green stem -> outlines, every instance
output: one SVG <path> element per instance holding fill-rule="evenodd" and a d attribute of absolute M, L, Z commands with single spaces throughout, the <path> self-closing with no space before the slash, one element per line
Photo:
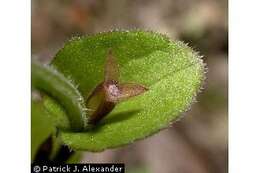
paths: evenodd
<path fill-rule="evenodd" d="M 59 102 L 65 109 L 67 113 L 68 117 L 70 121 L 71 130 L 76 131 L 82 131 L 87 129 L 87 124 L 88 122 L 85 103 L 84 104 L 84 99 L 78 90 L 73 83 L 52 67 L 46 65 L 46 66 L 39 64 L 38 62 L 32 61 L 32 86 L 37 89 L 45 93 L 53 98 Z"/>

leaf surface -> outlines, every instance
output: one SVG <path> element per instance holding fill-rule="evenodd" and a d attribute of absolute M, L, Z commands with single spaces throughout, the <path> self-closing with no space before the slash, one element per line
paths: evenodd
<path fill-rule="evenodd" d="M 119 65 L 119 81 L 125 83 L 135 83 L 142 84 L 150 89 L 140 96 L 134 97 L 117 105 L 113 111 L 106 117 L 92 130 L 83 132 L 61 132 L 60 136 L 63 141 L 73 149 L 79 150 L 100 151 L 130 143 L 136 140 L 149 136 L 166 127 L 172 122 L 180 118 L 181 114 L 189 108 L 201 86 L 204 76 L 204 64 L 196 52 L 181 42 L 172 42 L 166 37 L 156 33 L 151 32 L 135 31 L 126 32 L 122 31 L 103 33 L 92 36 L 74 39 L 65 44 L 64 48 L 59 51 L 52 62 L 52 65 L 65 76 L 69 76 L 78 87 L 80 92 L 86 100 L 91 92 L 104 78 L 104 67 L 107 53 L 110 48 Z"/>
<path fill-rule="evenodd" d="M 55 132 L 55 128 L 50 118 L 49 117 L 47 112 L 45 111 L 43 106 L 39 102 L 33 101 L 32 100 L 31 113 L 31 156 L 31 160 L 33 160 L 36 154 L 37 150 L 46 139 L 54 132 Z"/>

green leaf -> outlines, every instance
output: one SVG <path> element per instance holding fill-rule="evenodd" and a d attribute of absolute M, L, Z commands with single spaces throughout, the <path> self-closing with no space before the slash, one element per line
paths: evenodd
<path fill-rule="evenodd" d="M 55 130 L 55 128 L 47 113 L 44 109 L 41 103 L 39 102 L 32 101 L 31 106 L 31 149 L 31 159 L 33 160 L 37 151 L 40 146 Z"/>
<path fill-rule="evenodd" d="M 70 77 L 78 87 L 80 92 L 86 100 L 91 91 L 104 79 L 104 65 L 108 49 L 111 49 L 119 64 L 120 76 L 119 80 L 126 83 L 129 82 L 138 83 L 148 87 L 149 91 L 139 96 L 130 99 L 117 105 L 115 109 L 92 130 L 85 132 L 61 132 L 60 136 L 64 143 L 77 150 L 101 151 L 105 149 L 117 147 L 151 135 L 168 126 L 172 122 L 180 118 L 182 113 L 189 108 L 201 86 L 204 76 L 204 64 L 198 55 L 190 48 L 181 42 L 173 42 L 164 36 L 153 32 L 133 31 L 128 32 L 119 31 L 115 32 L 102 33 L 92 36 L 74 39 L 65 44 L 64 48 L 59 51 L 52 62 L 52 66 L 65 75 Z"/>

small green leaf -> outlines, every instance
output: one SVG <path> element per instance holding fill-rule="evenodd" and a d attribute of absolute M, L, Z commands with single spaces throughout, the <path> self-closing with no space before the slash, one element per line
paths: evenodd
<path fill-rule="evenodd" d="M 31 107 L 31 134 L 31 159 L 33 160 L 37 151 L 40 146 L 55 130 L 55 128 L 47 113 L 44 109 L 41 103 L 33 101 L 32 100 Z"/>
<path fill-rule="evenodd" d="M 142 95 L 130 99 L 117 105 L 110 114 L 106 117 L 92 130 L 85 132 L 61 132 L 60 136 L 63 141 L 72 148 L 78 150 L 100 151 L 108 148 L 112 148 L 133 142 L 153 134 L 166 127 L 172 122 L 180 118 L 181 114 L 189 108 L 201 86 L 204 76 L 204 66 L 202 61 L 198 55 L 190 48 L 181 42 L 172 42 L 166 37 L 156 33 L 150 32 L 136 31 L 124 32 L 118 31 L 114 32 L 103 33 L 92 36 L 75 39 L 65 44 L 64 48 L 58 52 L 52 63 L 55 68 L 66 76 L 70 76 L 77 85 L 80 92 L 86 100 L 91 92 L 104 78 L 104 66 L 107 53 L 109 49 L 111 49 L 119 65 L 119 80 L 124 83 L 138 83 L 146 86 L 150 89 Z"/>

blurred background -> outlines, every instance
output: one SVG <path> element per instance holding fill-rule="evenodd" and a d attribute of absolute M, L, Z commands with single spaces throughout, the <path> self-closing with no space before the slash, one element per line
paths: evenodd
<path fill-rule="evenodd" d="M 155 135 L 127 146 L 98 153 L 92 153 L 88 152 L 84 153 L 81 162 L 124 162 L 128 173 L 228 173 L 228 99 L 227 95 L 228 89 L 228 23 L 227 15 L 228 13 L 227 0 L 123 0 L 32 0 L 32 55 L 38 56 L 41 61 L 48 63 L 56 53 L 63 45 L 64 42 L 75 36 L 87 35 L 99 32 L 108 31 L 114 29 L 142 29 L 155 31 L 166 34 L 173 40 L 181 40 L 198 51 L 203 55 L 208 68 L 207 79 L 205 83 L 203 92 L 198 95 L 197 101 L 180 121 L 176 122 L 169 128 L 161 131 Z"/>

